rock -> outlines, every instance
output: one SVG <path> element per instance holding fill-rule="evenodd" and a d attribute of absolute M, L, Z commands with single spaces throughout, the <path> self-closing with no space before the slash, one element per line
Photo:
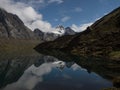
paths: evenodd
<path fill-rule="evenodd" d="M 73 35 L 77 33 L 69 27 L 68 27 L 66 28 L 65 29 L 65 34 L 63 35 Z"/>
<path fill-rule="evenodd" d="M 0 38 L 5 38 L 3 39 L 7 38 L 20 39 L 36 39 L 36 38 L 33 32 L 28 28 L 27 28 L 17 15 L 16 15 L 9 13 L 2 9 L 0 9 Z"/>
<path fill-rule="evenodd" d="M 34 30 L 35 36 L 39 39 L 44 40 L 44 31 L 43 33 L 40 29 L 36 29 Z"/>

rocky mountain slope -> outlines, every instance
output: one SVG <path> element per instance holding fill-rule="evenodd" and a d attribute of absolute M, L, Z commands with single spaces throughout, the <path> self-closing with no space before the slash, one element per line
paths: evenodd
<path fill-rule="evenodd" d="M 42 42 L 41 38 L 38 38 L 33 31 L 32 31 L 24 25 L 24 24 L 17 15 L 12 14 L 7 12 L 3 9 L 0 8 L 0 55 L 5 54 L 14 54 L 18 52 L 25 52 L 25 54 L 29 53 L 30 52 L 31 54 L 31 50 L 37 45 Z"/>
<path fill-rule="evenodd" d="M 73 35 L 77 33 L 69 27 L 67 27 L 66 26 L 64 35 Z"/>
<path fill-rule="evenodd" d="M 18 16 L 13 14 L 9 13 L 2 9 L 0 9 L 0 38 L 5 38 L 3 39 L 7 38 L 22 39 L 35 39 L 36 38 L 33 32 L 25 26 L 23 22 L 20 20 Z"/>
<path fill-rule="evenodd" d="M 43 41 L 44 33 L 45 32 L 43 32 L 37 28 L 38 29 L 36 29 L 33 31 L 35 35 L 38 39 L 42 39 Z"/>
<path fill-rule="evenodd" d="M 52 41 L 59 37 L 66 35 L 73 35 L 77 33 L 69 27 L 65 28 L 62 26 L 60 25 L 56 27 L 56 31 L 52 32 L 44 32 L 39 29 L 35 29 L 34 31 L 35 35 L 38 39 L 42 39 L 44 41 Z"/>
<path fill-rule="evenodd" d="M 50 33 L 47 32 L 47 33 L 40 31 L 42 30 L 36 29 L 35 28 L 34 32 L 32 31 L 24 25 L 24 24 L 17 15 L 12 14 L 7 12 L 3 9 L 0 8 L 0 38 L 4 38 L 5 40 L 5 38 L 20 39 L 38 39 L 42 40 L 41 39 L 45 41 L 50 41 L 55 39 L 63 35 L 66 35 L 71 34 L 69 35 L 74 34 L 76 33 L 70 28 L 65 29 L 62 25 L 57 26 L 55 31 L 53 34 L 52 32 Z"/>
<path fill-rule="evenodd" d="M 34 31 L 35 35 L 38 39 L 40 39 L 44 41 L 52 41 L 57 38 L 60 37 L 60 34 L 52 33 L 48 32 L 44 32 L 39 29 L 35 29 Z"/>
<path fill-rule="evenodd" d="M 97 21 L 92 25 L 89 27 L 84 31 L 75 35 L 69 36 L 64 36 L 59 38 L 54 41 L 45 43 L 43 43 L 39 45 L 35 48 L 36 50 L 45 49 L 56 49 L 60 50 L 77 55 L 90 56 L 98 56 L 102 57 L 104 56 L 112 59 L 116 59 L 120 60 L 120 7 L 119 7 L 107 15 L 103 17 Z"/>
<path fill-rule="evenodd" d="M 63 27 L 65 26 L 59 25 L 56 27 L 56 31 L 54 31 L 58 34 L 63 35 L 73 35 L 77 33 L 72 29 L 69 27 L 65 27 L 67 28 Z"/>

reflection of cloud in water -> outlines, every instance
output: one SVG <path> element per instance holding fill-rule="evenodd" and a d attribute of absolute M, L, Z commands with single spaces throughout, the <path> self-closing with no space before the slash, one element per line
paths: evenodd
<path fill-rule="evenodd" d="M 76 64 L 73 64 L 71 68 L 74 70 L 72 71 L 80 70 L 87 71 L 87 70 L 81 67 L 75 63 Z"/>
<path fill-rule="evenodd" d="M 52 70 L 52 69 L 56 67 L 60 69 L 63 65 L 65 68 L 66 63 L 62 61 L 53 61 L 55 62 L 50 62 L 41 64 L 39 67 L 35 67 L 34 65 L 30 66 L 27 70 L 26 69 L 24 73 L 18 81 L 12 84 L 5 86 L 7 87 L 3 90 L 30 90 L 34 88 L 36 84 L 43 81 L 43 76 L 50 73 Z M 64 78 L 70 79 L 71 77 L 67 75 L 63 75 Z"/>
<path fill-rule="evenodd" d="M 32 89 L 33 89 L 37 83 L 42 81 L 43 80 L 43 76 L 46 74 L 50 73 L 52 70 L 52 68 L 56 65 L 52 64 L 47 63 L 43 64 L 41 66 L 37 67 L 36 67 L 33 65 L 27 69 L 19 80 L 15 83 L 9 85 L 3 90 L 19 90 L 19 88 L 25 88 L 21 90 L 25 90 L 24 89 L 26 90 L 29 89 L 27 90 Z"/>
<path fill-rule="evenodd" d="M 54 58 L 51 59 L 50 57 L 45 57 L 45 59 L 42 58 L 43 61 L 39 61 L 35 64 L 38 66 L 33 65 L 28 68 L 21 77 L 18 81 L 12 84 L 7 85 L 3 90 L 36 90 L 44 89 L 45 90 L 49 88 L 49 89 L 52 90 L 57 90 L 58 88 L 62 90 L 65 88 L 64 90 L 68 89 L 71 90 L 89 90 L 87 89 L 91 88 L 91 90 L 96 90 L 92 88 L 98 88 L 103 87 L 109 85 L 107 86 L 111 86 L 113 85 L 109 82 L 103 79 L 98 75 L 92 72 L 91 74 L 88 73 L 86 69 L 84 69 L 78 65 L 73 62 L 66 62 L 55 60 L 53 60 Z M 58 72 L 58 70 L 63 70 L 63 72 Z M 51 88 L 55 88 L 54 89 L 50 89 Z M 87 88 L 86 86 L 87 84 Z M 59 69 L 56 69 L 57 68 Z M 100 85 L 102 86 L 99 86 Z"/>

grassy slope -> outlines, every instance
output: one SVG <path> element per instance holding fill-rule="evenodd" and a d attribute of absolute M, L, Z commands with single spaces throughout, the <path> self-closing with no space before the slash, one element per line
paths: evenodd
<path fill-rule="evenodd" d="M 72 52 L 78 54 L 83 54 L 99 56 L 99 55 L 102 56 L 107 56 L 113 59 L 113 58 L 118 59 L 120 59 L 120 52 L 119 54 L 120 50 L 120 7 L 116 9 L 110 13 L 94 23 L 88 30 L 88 33 L 86 30 L 86 34 L 84 31 L 84 33 L 79 35 L 79 37 L 76 42 L 76 46 L 72 46 Z M 75 43 L 75 38 L 74 41 L 72 41 L 68 47 L 73 43 Z"/>
<path fill-rule="evenodd" d="M 7 39 L 0 39 L 0 55 L 4 56 L 2 55 L 9 55 L 7 54 L 11 55 L 9 54 L 14 55 L 20 54 L 24 55 L 35 54 L 36 53 L 33 48 L 38 44 L 40 43 L 40 41 L 34 40 L 21 40 L 9 39 L 11 40 Z"/>

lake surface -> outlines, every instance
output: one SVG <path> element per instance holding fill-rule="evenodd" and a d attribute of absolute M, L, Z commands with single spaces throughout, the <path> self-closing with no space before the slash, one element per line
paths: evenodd
<path fill-rule="evenodd" d="M 74 61 L 75 60 L 71 61 L 68 60 L 64 61 L 60 60 L 52 56 L 47 56 L 42 55 L 38 56 L 29 56 L 23 57 L 25 56 L 19 57 L 13 57 L 9 58 L 9 57 L 5 60 L 0 60 L 0 86 L 1 90 L 68 90 L 100 90 L 104 88 L 113 87 L 111 80 L 107 79 L 106 78 L 106 73 L 101 75 L 97 74 L 100 69 L 97 69 L 98 72 L 97 73 L 93 71 L 89 69 L 91 67 L 84 68 Z M 85 63 L 84 65 L 86 66 Z M 103 68 L 102 70 L 104 70 Z"/>

